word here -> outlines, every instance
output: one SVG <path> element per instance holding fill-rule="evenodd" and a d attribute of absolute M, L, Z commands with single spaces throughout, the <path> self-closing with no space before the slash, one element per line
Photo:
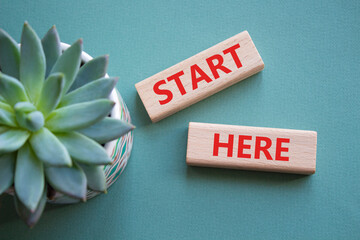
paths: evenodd
<path fill-rule="evenodd" d="M 311 174 L 315 173 L 316 165 L 316 155 L 317 133 L 313 131 L 294 130 L 282 129 L 253 127 L 213 124 L 200 123 L 190 122 L 189 126 L 187 152 L 186 161 L 188 165 L 239 169 L 265 171 L 281 172 L 303 174 Z"/>

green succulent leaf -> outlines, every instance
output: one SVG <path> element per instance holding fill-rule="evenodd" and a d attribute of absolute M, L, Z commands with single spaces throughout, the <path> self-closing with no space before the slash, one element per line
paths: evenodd
<path fill-rule="evenodd" d="M 65 81 L 63 93 L 64 94 L 66 93 L 73 83 L 76 75 L 79 69 L 80 64 L 81 60 L 82 45 L 82 41 L 81 39 L 77 41 L 72 45 L 59 57 L 51 71 L 50 74 L 60 72 L 64 74 L 65 76 Z"/>
<path fill-rule="evenodd" d="M 45 172 L 46 178 L 49 183 L 54 189 L 71 197 L 82 199 L 84 202 L 86 199 L 87 181 L 84 173 L 81 168 L 80 168 L 75 164 L 71 167 L 49 167 L 45 168 Z"/>
<path fill-rule="evenodd" d="M 40 129 L 44 124 L 44 117 L 42 113 L 36 110 L 35 106 L 32 104 L 28 102 L 18 102 L 14 107 L 15 111 L 16 119 L 20 126 L 30 131 L 34 132 Z"/>
<path fill-rule="evenodd" d="M 119 138 L 131 130 L 135 128 L 134 127 L 133 125 L 124 121 L 112 118 L 107 117 L 105 118 L 99 122 L 87 128 L 78 130 L 80 133 L 98 142 L 98 143 L 103 144 L 115 139 Z"/>
<path fill-rule="evenodd" d="M 44 80 L 45 76 L 45 57 L 41 42 L 34 30 L 30 26 L 29 24 L 25 22 L 22 33 L 21 40 L 21 47 L 20 51 L 21 55 L 20 64 L 20 79 L 24 86 L 30 98 L 34 102 L 36 102 L 38 98 L 43 85 Z"/>
<path fill-rule="evenodd" d="M 104 55 L 93 59 L 88 62 L 81 67 L 78 74 L 77 75 L 75 80 L 69 91 L 70 92 L 94 80 L 104 77 L 106 73 L 108 64 L 108 55 Z"/>
<path fill-rule="evenodd" d="M 108 115 L 112 108 L 114 104 L 112 101 L 105 99 L 94 100 L 94 101 L 76 104 L 61 108 L 57 109 L 50 114 L 47 119 L 46 123 L 46 127 L 53 132 L 60 132 L 74 130 L 87 127 L 99 121 L 103 118 Z"/>
<path fill-rule="evenodd" d="M 42 128 L 43 127 L 45 122 L 43 114 L 39 111 L 35 111 L 28 114 L 26 120 L 26 128 L 31 131 L 34 132 L 35 132 Z"/>
<path fill-rule="evenodd" d="M 14 106 L 17 102 L 28 101 L 28 98 L 25 90 L 23 85 L 16 79 L 0 72 L 0 93 L 2 96 L 6 101 L 8 103 L 12 106 Z"/>
<path fill-rule="evenodd" d="M 41 161 L 37 159 L 31 148 L 29 144 L 25 144 L 18 152 L 16 163 L 15 177 L 14 182 L 15 190 L 16 194 L 22 203 L 32 212 L 34 212 L 39 204 L 44 188 L 45 182 L 44 176 L 43 165 Z"/>
<path fill-rule="evenodd" d="M 15 207 L 17 212 L 20 217 L 29 227 L 33 227 L 39 220 L 44 210 L 46 204 L 47 198 L 47 190 L 45 186 L 38 205 L 36 208 L 33 212 L 28 209 L 19 199 L 15 193 Z"/>
<path fill-rule="evenodd" d="M 59 141 L 55 135 L 50 132 L 47 128 L 43 128 L 38 131 L 32 134 L 30 139 L 30 143 L 37 157 L 43 162 L 51 166 L 71 166 L 72 162 L 69 154 L 67 150 L 63 144 Z"/>
<path fill-rule="evenodd" d="M 0 195 L 5 191 L 13 184 L 14 176 L 16 154 L 17 153 L 13 152 L 12 153 L 4 154 L 0 156 Z"/>
<path fill-rule="evenodd" d="M 67 149 L 71 157 L 75 159 L 79 162 L 90 164 L 103 165 L 112 163 L 112 161 L 103 147 L 99 144 L 93 140 L 81 134 L 73 132 L 66 133 L 61 133 L 55 134 L 58 138 L 64 145 Z"/>
<path fill-rule="evenodd" d="M 8 104 L 5 102 L 0 101 L 0 109 L 3 109 L 9 112 L 13 112 L 12 113 L 14 112 L 12 107 Z"/>
<path fill-rule="evenodd" d="M 19 48 L 16 42 L 12 39 L 10 35 L 2 29 L 0 29 L 0 61 L 1 71 L 6 74 L 13 77 L 18 79 L 19 77 L 20 54 Z"/>
<path fill-rule="evenodd" d="M 36 107 L 31 103 L 29 102 L 17 102 L 19 103 L 15 104 L 14 108 L 15 112 L 18 111 L 25 113 L 30 113 L 34 111 L 37 111 Z"/>
<path fill-rule="evenodd" d="M 55 26 L 53 26 L 46 34 L 41 41 L 46 59 L 46 70 L 45 77 L 47 77 L 52 69 L 55 63 L 60 56 L 61 54 L 61 50 L 60 39 L 57 31 Z"/>
<path fill-rule="evenodd" d="M 28 131 L 20 129 L 13 129 L 9 128 L 9 129 L 5 131 L 0 134 L 0 155 L 4 153 L 12 152 L 17 150 L 24 145 L 30 134 Z"/>
<path fill-rule="evenodd" d="M 45 82 L 44 86 L 41 93 L 37 107 L 44 115 L 46 117 L 50 113 L 56 108 L 60 101 L 64 85 L 65 80 L 64 79 L 64 75 L 61 73 L 55 73 L 51 75 L 50 75 Z"/>
<path fill-rule="evenodd" d="M 103 78 L 94 81 L 74 90 L 63 97 L 59 105 L 61 107 L 62 107 L 74 104 L 79 103 L 95 100 L 95 99 L 108 98 L 108 97 L 116 84 L 117 80 L 117 78 Z"/>
<path fill-rule="evenodd" d="M 17 127 L 16 119 L 14 113 L 11 112 L 7 110 L 3 109 L 0 108 L 0 124 L 1 124 L 12 127 Z M 1 108 L 1 103 L 0 106 Z"/>
<path fill-rule="evenodd" d="M 0 102 L 5 103 L 6 103 L 6 102 L 5 98 L 1 95 L 0 96 Z"/>
<path fill-rule="evenodd" d="M 106 184 L 106 179 L 104 171 L 104 166 L 96 166 L 85 164 L 80 164 L 79 162 L 79 166 L 81 167 L 85 174 L 87 179 L 87 184 L 88 188 L 95 191 L 102 192 L 106 193 L 107 189 Z"/>

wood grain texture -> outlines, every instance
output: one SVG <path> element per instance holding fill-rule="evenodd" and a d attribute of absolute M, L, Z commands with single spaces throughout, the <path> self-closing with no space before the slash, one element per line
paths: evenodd
<path fill-rule="evenodd" d="M 264 68 L 264 64 L 248 32 L 244 31 L 228 39 L 181 62 L 134 85 L 152 121 L 156 122 L 185 108 L 213 94 L 238 82 L 260 71 Z M 178 78 L 176 81 L 172 76 L 178 74 Z"/>
<path fill-rule="evenodd" d="M 228 168 L 263 171 L 280 172 L 302 174 L 311 174 L 315 173 L 316 165 L 316 156 L 317 134 L 315 131 L 294 130 L 227 125 L 189 122 L 189 126 L 186 161 L 187 165 L 210 167 Z M 267 146 L 267 142 L 272 144 Z M 231 137 L 233 139 L 231 145 Z"/>

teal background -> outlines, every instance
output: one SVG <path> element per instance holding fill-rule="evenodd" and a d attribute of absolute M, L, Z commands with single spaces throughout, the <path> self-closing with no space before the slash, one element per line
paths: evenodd
<path fill-rule="evenodd" d="M 359 182 L 360 160 L 359 140 L 360 128 L 359 92 L 360 40 L 360 1 L 127 1 L 12 1 L 0 0 L 0 26 L 19 41 L 23 22 L 27 20 L 41 37 L 55 23 L 62 41 L 71 43 L 81 36 L 84 41 L 84 50 L 93 56 L 110 53 L 109 75 L 121 77 L 117 86 L 128 106 L 136 126 L 133 153 L 126 169 L 107 194 L 91 199 L 88 203 L 48 208 L 36 227 L 30 230 L 18 219 L 10 196 L 0 196 L 0 239 L 243 239 L 360 239 L 360 199 Z M 310 130 L 318 131 L 317 172 L 312 176 L 189 167 L 185 164 L 188 121 Z M 260 73 L 155 124 L 151 123 L 135 89 L 134 84 L 244 30 L 248 30 L 265 64 L 265 69 Z"/>

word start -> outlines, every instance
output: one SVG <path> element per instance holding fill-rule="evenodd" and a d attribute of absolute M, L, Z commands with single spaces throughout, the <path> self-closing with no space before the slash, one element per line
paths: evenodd
<path fill-rule="evenodd" d="M 187 93 L 181 80 L 180 77 L 184 75 L 184 71 L 180 71 L 166 78 L 167 82 L 163 79 L 155 83 L 153 87 L 153 91 L 158 95 L 163 95 L 167 98 L 163 100 L 159 100 L 160 105 L 168 104 L 173 98 L 173 93 L 168 89 L 160 89 L 160 86 L 165 85 L 171 81 L 175 81 L 177 87 L 182 96 Z M 227 67 L 223 65 L 225 59 L 220 54 L 216 54 L 206 59 L 207 64 L 215 80 L 220 77 L 218 71 L 221 71 L 227 74 L 231 73 L 233 71 Z M 193 64 L 195 65 L 190 66 L 191 79 L 192 85 L 192 89 L 194 90 L 198 88 L 198 83 L 201 81 L 205 81 L 208 83 L 212 82 L 212 80 L 197 64 Z M 240 44 L 236 44 L 231 47 L 224 50 L 223 55 L 230 54 L 237 68 L 241 68 L 242 64 L 236 52 L 236 49 L 240 48 Z M 215 60 L 218 63 L 214 63 Z"/>

